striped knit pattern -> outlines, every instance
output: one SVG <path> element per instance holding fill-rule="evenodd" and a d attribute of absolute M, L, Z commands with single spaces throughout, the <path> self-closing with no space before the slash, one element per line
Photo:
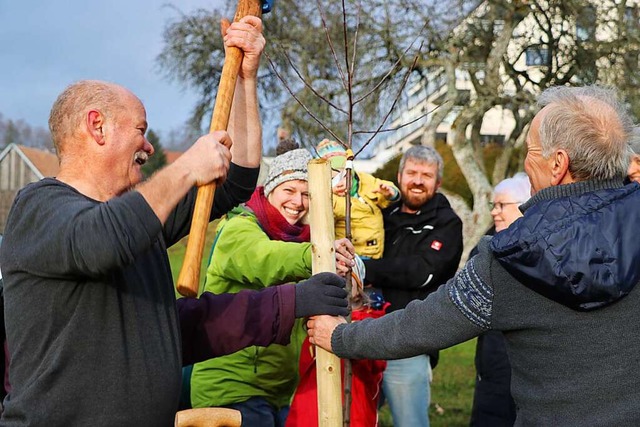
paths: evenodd
<path fill-rule="evenodd" d="M 476 258 L 472 258 L 456 275 L 455 279 L 449 283 L 448 293 L 451 300 L 467 319 L 477 326 L 484 329 L 489 329 L 491 321 L 493 293 L 493 289 L 482 280 L 476 271 L 475 264 Z"/>

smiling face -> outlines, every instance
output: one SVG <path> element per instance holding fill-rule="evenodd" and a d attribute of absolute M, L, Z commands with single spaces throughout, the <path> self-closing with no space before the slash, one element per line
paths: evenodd
<path fill-rule="evenodd" d="M 509 225 L 523 215 L 518 208 L 521 204 L 520 202 L 516 202 L 507 194 L 496 194 L 493 198 L 494 207 L 490 210 L 494 221 L 496 232 L 501 231 L 509 227 Z"/>
<path fill-rule="evenodd" d="M 440 186 L 438 179 L 438 166 L 434 163 L 420 162 L 408 157 L 403 168 L 398 174 L 398 180 L 403 202 L 402 212 L 415 213 L 429 200 L 433 197 L 435 193 Z"/>
<path fill-rule="evenodd" d="M 142 167 L 154 152 L 154 148 L 144 136 L 147 129 L 146 112 L 140 100 L 131 93 L 123 89 L 120 101 L 120 108 L 115 108 L 112 114 L 106 120 L 102 130 L 108 151 L 107 157 L 113 174 L 114 184 L 118 193 L 128 190 L 143 180 Z"/>
<path fill-rule="evenodd" d="M 303 180 L 292 180 L 281 183 L 268 194 L 267 199 L 283 216 L 292 226 L 297 223 L 307 214 L 309 207 L 309 203 L 308 182 Z"/>

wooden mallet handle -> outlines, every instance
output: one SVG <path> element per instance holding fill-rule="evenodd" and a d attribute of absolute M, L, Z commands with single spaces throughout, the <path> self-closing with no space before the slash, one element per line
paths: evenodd
<path fill-rule="evenodd" d="M 200 273 L 204 244 L 216 187 L 215 182 L 198 188 L 192 221 L 182 268 L 180 272 L 176 286 L 179 293 L 184 296 L 194 297 L 198 295 Z M 231 47 L 226 49 L 225 62 L 223 67 L 211 121 L 210 132 L 227 129 L 237 79 L 243 57 L 243 51 L 239 48 Z M 238 21 L 243 17 L 249 15 L 261 17 L 262 9 L 261 0 L 239 0 L 234 20 Z"/>
<path fill-rule="evenodd" d="M 175 427 L 240 427 L 242 422 L 241 414 L 238 410 L 226 408 L 197 408 L 180 411 L 176 414 L 175 421 Z"/>

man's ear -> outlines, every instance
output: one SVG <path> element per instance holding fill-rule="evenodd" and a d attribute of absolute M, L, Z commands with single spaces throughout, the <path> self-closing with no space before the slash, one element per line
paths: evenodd
<path fill-rule="evenodd" d="M 105 123 L 104 116 L 100 111 L 96 110 L 90 110 L 87 114 L 86 118 L 87 124 L 87 129 L 92 138 L 100 145 L 103 145 L 106 141 L 105 142 L 104 127 Z"/>
<path fill-rule="evenodd" d="M 570 183 L 575 181 L 574 180 L 569 171 L 569 164 L 570 160 L 567 152 L 563 149 L 559 149 L 554 152 L 549 160 L 551 168 L 551 185 L 557 185 Z"/>

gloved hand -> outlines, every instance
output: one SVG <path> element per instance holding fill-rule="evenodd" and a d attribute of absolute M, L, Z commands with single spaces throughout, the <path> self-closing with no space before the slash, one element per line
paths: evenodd
<path fill-rule="evenodd" d="M 307 317 L 322 314 L 346 316 L 349 314 L 348 304 L 346 299 L 347 293 L 344 288 L 346 283 L 343 278 L 333 273 L 323 272 L 312 276 L 307 280 L 301 282 L 295 285 L 295 318 Z"/>

